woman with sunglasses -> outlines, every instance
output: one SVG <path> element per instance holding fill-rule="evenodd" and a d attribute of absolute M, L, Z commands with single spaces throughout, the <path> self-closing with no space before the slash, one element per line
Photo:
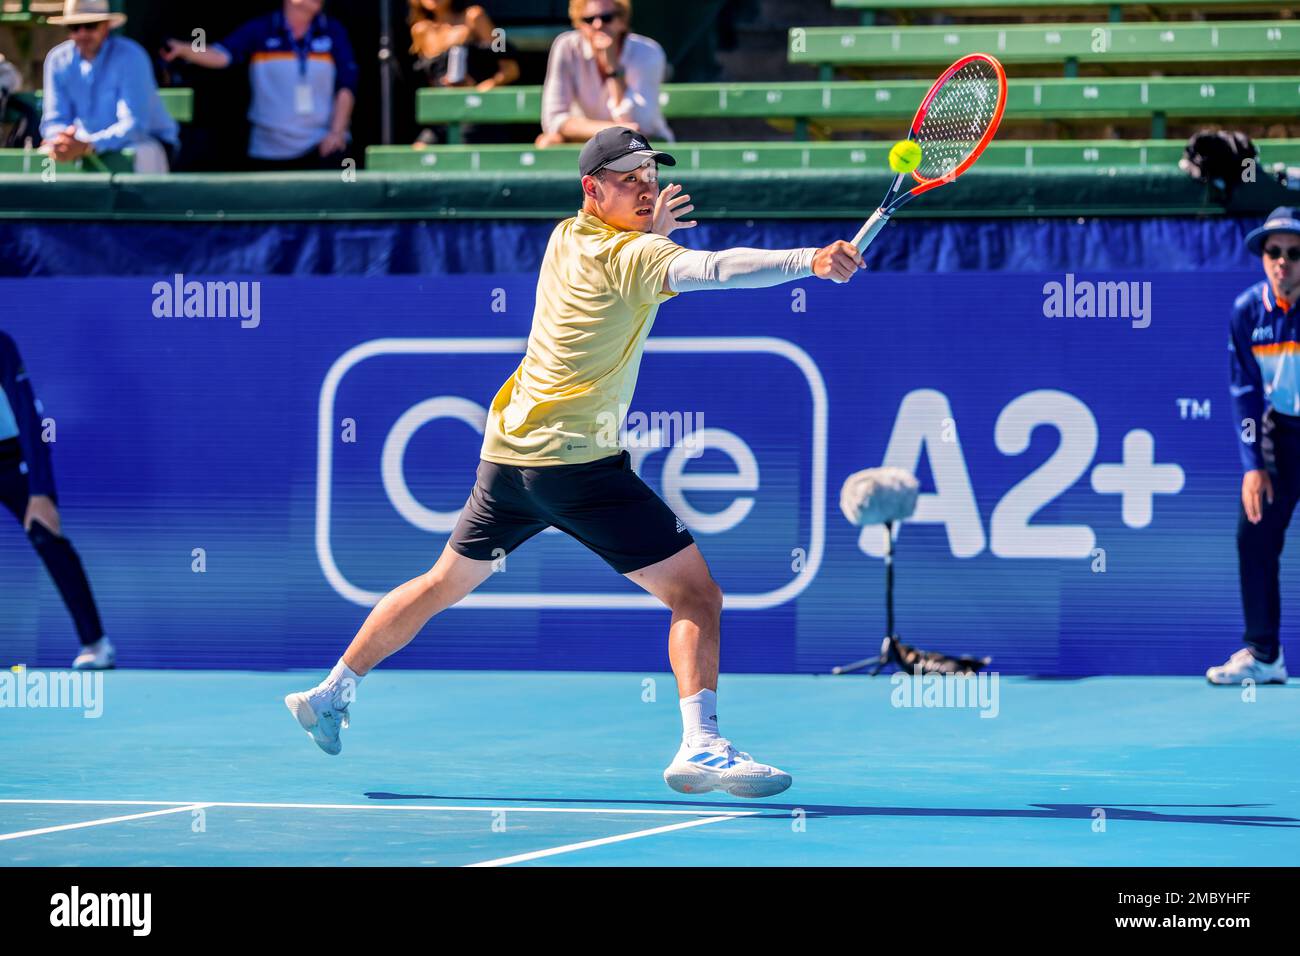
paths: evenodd
<path fill-rule="evenodd" d="M 576 29 L 558 36 L 551 47 L 542 99 L 542 133 L 534 143 L 539 149 L 566 142 L 584 143 L 606 127 L 625 127 L 653 138 L 672 141 L 673 136 L 660 111 L 659 92 L 666 68 L 666 57 L 661 46 L 653 39 L 630 32 L 631 0 L 570 0 L 570 17 Z"/>
<path fill-rule="evenodd" d="M 1208 669 L 1207 679 L 1214 684 L 1286 683 L 1287 674 L 1279 638 L 1280 616 L 1279 561 L 1286 531 L 1300 495 L 1300 275 L 1300 220 L 1294 207 L 1279 207 L 1245 239 L 1249 252 L 1260 257 L 1266 279 L 1247 289 L 1235 302 L 1230 329 L 1231 389 L 1239 431 L 1239 448 L 1244 471 L 1237 534 L 1240 580 L 1246 628 L 1243 647 L 1222 665 Z"/>

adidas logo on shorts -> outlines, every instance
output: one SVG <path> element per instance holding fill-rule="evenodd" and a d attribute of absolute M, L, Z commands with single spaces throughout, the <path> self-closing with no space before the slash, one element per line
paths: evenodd
<path fill-rule="evenodd" d="M 680 533 L 686 530 L 683 522 L 679 518 L 675 518 L 676 522 L 676 532 Z"/>

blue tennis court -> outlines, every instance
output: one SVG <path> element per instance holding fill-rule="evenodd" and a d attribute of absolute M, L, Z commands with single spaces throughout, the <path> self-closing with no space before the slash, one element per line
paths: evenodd
<path fill-rule="evenodd" d="M 316 673 L 118 671 L 105 674 L 100 718 L 69 708 L 7 708 L 0 722 L 5 771 L 0 781 L 0 866 L 309 865 L 489 866 L 728 865 L 1008 866 L 1041 865 L 1284 865 L 1300 859 L 1300 767 L 1290 756 L 1300 703 L 1297 687 L 1215 688 L 1193 678 L 1000 679 L 983 706 L 939 706 L 911 687 L 914 678 L 723 675 L 721 729 L 742 748 L 793 773 L 794 786 L 772 801 L 746 801 L 715 793 L 691 799 L 670 791 L 660 778 L 681 732 L 674 685 L 668 674 L 380 671 L 362 684 L 340 758 L 326 757 L 295 724 L 280 698 L 317 680 Z"/>

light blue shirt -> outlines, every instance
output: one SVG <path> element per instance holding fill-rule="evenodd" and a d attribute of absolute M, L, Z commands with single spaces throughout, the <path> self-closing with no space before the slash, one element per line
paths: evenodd
<path fill-rule="evenodd" d="M 110 34 L 93 61 L 85 61 L 71 39 L 57 45 L 47 55 L 44 66 L 43 112 L 40 129 L 43 139 L 51 138 L 68 126 L 76 127 L 76 139 L 93 144 L 97 152 L 120 150 L 150 138 L 178 145 L 178 124 L 167 112 L 158 93 L 149 56 L 139 44 L 125 37 Z"/>

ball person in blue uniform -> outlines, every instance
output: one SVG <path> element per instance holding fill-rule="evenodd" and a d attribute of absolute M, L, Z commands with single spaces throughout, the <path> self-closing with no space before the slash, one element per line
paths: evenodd
<path fill-rule="evenodd" d="M 76 551 L 61 531 L 49 443 L 42 438 L 41 405 L 35 395 L 14 339 L 0 330 L 0 501 L 20 522 L 54 582 L 75 624 L 83 648 L 72 664 L 76 669 L 106 669 L 115 666 L 115 650 L 104 633 L 84 569 Z"/>
<path fill-rule="evenodd" d="M 1207 679 L 1214 684 L 1285 683 L 1287 675 L 1280 639 L 1280 598 L 1279 567 L 1285 534 L 1300 495 L 1300 218 L 1295 207 L 1279 207 L 1245 240 L 1250 253 L 1260 256 L 1265 278 L 1243 292 L 1234 303 L 1229 340 L 1231 383 L 1243 476 L 1237 536 L 1241 591 L 1245 621 L 1244 645 L 1222 665 L 1208 669 Z"/>

